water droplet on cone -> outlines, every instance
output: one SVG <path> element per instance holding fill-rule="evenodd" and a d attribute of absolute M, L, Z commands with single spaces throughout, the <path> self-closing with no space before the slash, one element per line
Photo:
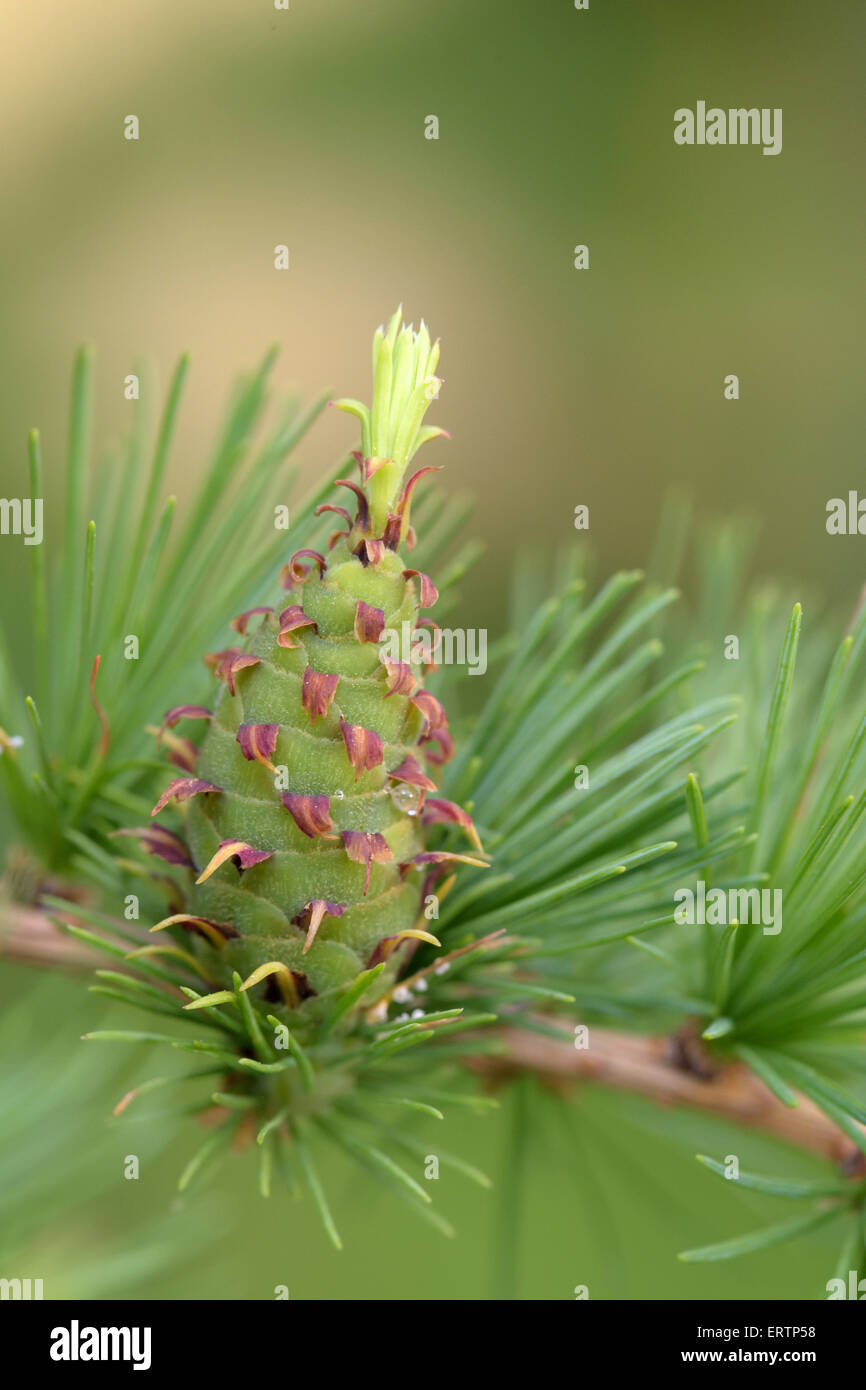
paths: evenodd
<path fill-rule="evenodd" d="M 398 810 L 410 816 L 417 815 L 421 801 L 421 789 L 406 783 L 398 783 L 390 789 L 390 795 L 393 803 Z"/>

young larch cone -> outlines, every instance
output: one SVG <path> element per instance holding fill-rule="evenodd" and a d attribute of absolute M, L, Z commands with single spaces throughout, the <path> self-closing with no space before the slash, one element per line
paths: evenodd
<path fill-rule="evenodd" d="M 269 994 L 295 1010 L 384 960 L 391 978 L 420 939 L 435 942 L 421 909 L 434 879 L 451 861 L 476 857 L 425 851 L 425 825 L 448 820 L 462 826 L 475 847 L 478 840 L 466 811 L 437 796 L 436 771 L 454 751 L 445 710 L 424 685 L 426 648 L 395 651 L 393 635 L 414 632 L 422 613 L 439 597 L 431 579 L 412 568 L 405 553 L 415 543 L 409 515 L 413 490 L 427 467 L 406 477 L 407 465 L 423 441 L 445 432 L 421 425 L 425 411 L 438 392 L 438 344 L 431 345 L 426 329 L 400 328 L 400 310 L 374 340 L 374 397 L 371 411 L 353 400 L 335 403 L 362 421 L 359 480 L 339 480 L 355 513 L 333 503 L 318 510 L 336 512 L 344 524 L 332 534 L 327 554 L 300 548 L 281 571 L 285 607 L 253 609 L 231 621 L 238 642 L 206 658 L 223 687 L 213 709 L 182 705 L 168 712 L 162 728 L 184 775 L 174 779 L 153 810 L 156 816 L 171 802 L 182 803 L 183 835 L 150 826 L 148 849 L 194 869 L 195 880 L 182 911 L 165 922 L 192 931 L 215 976 L 229 982 L 235 970 L 246 979 L 267 973 Z M 167 732 L 183 719 L 206 721 L 201 747 Z"/>

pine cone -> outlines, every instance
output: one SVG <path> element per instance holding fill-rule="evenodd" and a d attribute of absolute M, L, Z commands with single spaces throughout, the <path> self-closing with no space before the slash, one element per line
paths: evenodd
<path fill-rule="evenodd" d="M 332 534 L 327 557 L 309 548 L 296 551 L 280 575 L 288 599 L 283 609 L 255 608 L 231 622 L 243 642 L 205 658 L 225 686 L 212 712 L 197 706 L 179 706 L 166 714 L 162 735 L 184 718 L 208 720 L 200 752 L 188 740 L 170 736 L 174 758 L 188 774 L 173 781 L 154 808 L 155 816 L 172 801 L 184 803 L 184 836 L 153 829 L 151 846 L 165 857 L 192 865 L 198 875 L 183 910 L 165 922 L 194 932 L 214 977 L 229 983 L 235 970 L 251 984 L 267 974 L 270 994 L 314 1023 L 317 1009 L 306 1004 L 384 960 L 390 979 L 422 939 L 435 943 L 422 912 L 425 897 L 448 862 L 471 857 L 424 850 L 424 825 L 438 821 L 456 821 L 478 845 L 472 822 L 462 809 L 436 797 L 435 771 L 454 751 L 445 710 L 423 684 L 429 645 L 412 645 L 422 609 L 432 608 L 439 594 L 431 580 L 411 567 L 405 554 L 415 541 L 410 522 L 411 494 L 427 467 L 405 478 L 408 463 L 423 442 L 444 431 L 421 427 L 425 410 L 438 393 L 438 344 L 431 345 L 427 329 L 399 328 L 399 312 L 374 340 L 374 400 L 371 412 L 354 400 L 335 403 L 362 420 L 362 449 L 355 455 L 360 481 L 338 481 L 356 500 L 354 519 L 344 507 L 326 504 L 346 525 Z"/>

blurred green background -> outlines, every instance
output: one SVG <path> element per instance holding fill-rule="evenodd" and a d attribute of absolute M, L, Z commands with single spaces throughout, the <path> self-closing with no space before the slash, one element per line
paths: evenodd
<path fill-rule="evenodd" d="M 825 501 L 860 485 L 864 191 L 862 74 L 866 12 L 858 3 L 601 4 L 577 13 L 571 0 L 295 1 L 282 13 L 268 0 L 150 0 L 146 7 L 82 0 L 72 8 L 7 0 L 0 17 L 3 333 L 0 345 L 0 496 L 25 496 L 26 431 L 38 422 L 45 438 L 48 524 L 57 506 L 71 356 L 81 340 L 97 347 L 97 441 L 106 447 L 129 423 L 122 379 L 149 358 L 164 384 L 181 349 L 194 361 L 170 482 L 182 498 L 213 434 L 231 379 L 280 341 L 279 387 L 367 397 L 369 331 L 400 302 L 442 337 L 444 388 L 435 419 L 451 428 L 443 485 L 474 490 L 487 553 L 464 597 L 465 624 L 498 628 L 515 547 L 570 545 L 574 505 L 591 505 L 591 536 L 605 570 L 645 560 L 662 494 L 673 485 L 692 493 L 705 517 L 747 511 L 761 522 L 760 570 L 824 589 L 848 607 L 863 580 L 862 540 L 825 535 Z M 85 1068 L 77 1039 L 99 1012 L 80 988 L 3 965 L 7 1085 L 6 1186 L 36 1182 L 42 1221 L 6 1225 L 2 1273 L 45 1277 L 47 1296 L 268 1297 L 280 1282 L 297 1298 L 483 1298 L 502 1291 L 501 1195 L 443 1178 L 442 1204 L 461 1230 L 457 1243 L 444 1242 L 337 1165 L 330 1180 L 348 1250 L 331 1254 L 307 1205 L 257 1199 L 245 1159 L 199 1203 L 171 1204 L 184 1141 L 167 1152 L 168 1126 L 106 1129 L 103 1118 L 126 1085 L 116 1056 Z M 523 1191 L 518 1297 L 568 1299 L 575 1284 L 588 1282 L 592 1297 L 819 1297 L 809 1246 L 697 1272 L 675 1263 L 674 1252 L 788 1213 L 754 1194 L 726 1191 L 693 1163 L 697 1146 L 760 1170 L 807 1172 L 810 1162 L 756 1138 L 587 1088 L 559 1124 L 539 1106 Z M 783 107 L 784 149 L 775 159 L 754 148 L 677 148 L 672 139 L 674 109 L 702 100 L 723 106 Z M 494 1117 L 450 1117 L 441 1141 L 499 1175 L 509 1148 L 510 1100 Z M 300 450 L 308 477 L 355 443 L 351 420 L 330 411 Z M 0 542 L 2 605 L 28 643 L 20 586 L 28 558 L 17 538 Z M 43 1044 L 25 1090 L 9 1054 L 23 1056 L 22 1027 Z M 141 1181 L 122 1181 L 122 1157 L 141 1143 Z M 590 270 L 573 269 L 574 244 L 590 245 Z M 741 400 L 723 400 L 723 377 L 740 376 Z M 277 243 L 290 246 L 290 271 L 272 268 Z M 140 117 L 140 140 L 122 139 L 126 115 Z M 438 142 L 423 138 L 429 114 L 441 122 Z"/>

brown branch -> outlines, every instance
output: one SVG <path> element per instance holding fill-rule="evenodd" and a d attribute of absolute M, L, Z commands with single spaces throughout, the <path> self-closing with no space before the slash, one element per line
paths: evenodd
<path fill-rule="evenodd" d="M 793 1109 L 780 1102 L 745 1065 L 731 1062 L 707 1075 L 683 1064 L 682 1048 L 671 1048 L 671 1040 L 590 1027 L 587 1049 L 575 1049 L 573 1038 L 564 1035 L 562 1041 L 518 1028 L 505 1029 L 501 1035 L 508 1049 L 505 1057 L 486 1056 L 472 1060 L 473 1069 L 494 1080 L 505 1079 L 517 1072 L 529 1071 L 556 1086 L 584 1080 L 646 1096 L 663 1105 L 684 1105 L 775 1136 L 827 1158 L 849 1174 L 865 1175 L 864 1155 L 828 1117 L 804 1096 Z"/>
<path fill-rule="evenodd" d="M 0 909 L 0 957 L 31 965 L 63 969 L 85 970 L 94 968 L 100 961 L 99 953 L 90 949 L 73 937 L 65 935 L 51 918 L 38 909 L 15 905 L 3 905 Z M 70 903 L 70 914 L 74 914 L 74 904 Z"/>

